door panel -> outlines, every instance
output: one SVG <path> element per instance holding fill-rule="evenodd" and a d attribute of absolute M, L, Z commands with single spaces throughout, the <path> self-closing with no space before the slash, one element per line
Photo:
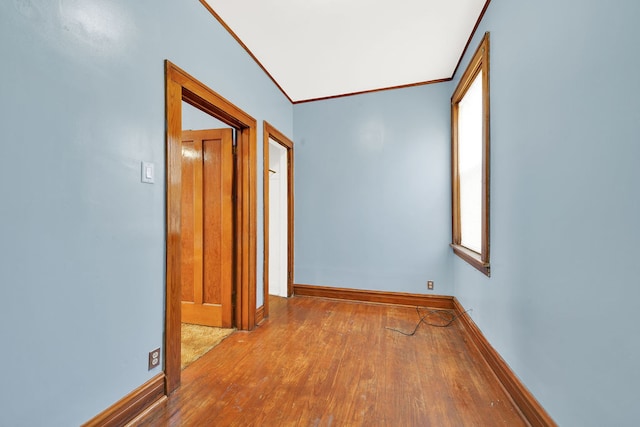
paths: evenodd
<path fill-rule="evenodd" d="M 182 135 L 182 215 L 181 219 L 182 239 L 182 322 L 223 327 L 232 327 L 233 233 L 233 174 L 232 129 L 217 129 L 212 130 L 184 131 Z"/>

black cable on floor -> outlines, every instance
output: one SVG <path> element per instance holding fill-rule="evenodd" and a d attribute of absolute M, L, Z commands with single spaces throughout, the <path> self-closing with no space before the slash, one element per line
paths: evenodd
<path fill-rule="evenodd" d="M 437 327 L 449 327 L 456 319 L 465 314 L 471 311 L 471 309 L 465 311 L 459 315 L 454 315 L 451 311 L 447 310 L 441 310 L 422 308 L 417 305 L 416 310 L 420 319 L 412 332 L 405 332 L 394 328 L 386 327 L 386 329 L 396 332 L 400 333 L 406 336 L 413 336 L 417 331 L 420 325 L 423 323 L 430 326 Z M 433 323 L 426 320 L 431 314 L 437 314 L 442 320 L 443 318 L 444 323 Z M 422 313 L 421 309 L 426 310 L 426 315 Z"/>

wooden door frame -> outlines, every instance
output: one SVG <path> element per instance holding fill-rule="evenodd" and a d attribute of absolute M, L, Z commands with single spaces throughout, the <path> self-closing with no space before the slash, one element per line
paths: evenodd
<path fill-rule="evenodd" d="M 263 234 L 264 248 L 263 271 L 264 317 L 268 317 L 269 275 L 269 140 L 272 139 L 285 148 L 287 152 L 287 184 L 288 188 L 287 201 L 288 223 L 287 227 L 288 235 L 287 286 L 287 296 L 291 296 L 293 292 L 294 248 L 294 168 L 293 141 L 288 138 L 265 120 L 263 123 L 263 207 Z"/>
<path fill-rule="evenodd" d="M 236 129 L 237 133 L 237 143 L 234 170 L 235 200 L 234 205 L 234 260 L 235 328 L 251 331 L 255 325 L 256 301 L 256 238 L 257 218 L 256 214 L 257 198 L 256 170 L 257 160 L 257 124 L 256 120 L 166 59 L 165 64 L 166 173 L 166 287 L 165 328 L 165 391 L 168 395 L 180 385 L 181 329 L 181 230 L 180 226 L 181 208 L 181 158 L 182 100 Z"/>

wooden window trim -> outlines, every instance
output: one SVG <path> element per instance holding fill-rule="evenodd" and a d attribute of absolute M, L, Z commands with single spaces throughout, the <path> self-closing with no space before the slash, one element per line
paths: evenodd
<path fill-rule="evenodd" d="M 452 165 L 452 241 L 451 246 L 455 254 L 486 275 L 490 277 L 489 235 L 490 237 L 489 216 L 490 162 L 490 121 L 489 60 L 489 34 L 487 31 L 460 80 L 451 98 Z M 482 188 L 482 220 L 481 253 L 473 251 L 461 244 L 462 239 L 460 213 L 460 183 L 458 165 L 458 104 L 462 99 L 480 71 L 482 71 L 483 109 Z"/>

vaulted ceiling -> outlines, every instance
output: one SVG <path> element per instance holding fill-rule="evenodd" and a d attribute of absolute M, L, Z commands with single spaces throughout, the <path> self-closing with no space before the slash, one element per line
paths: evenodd
<path fill-rule="evenodd" d="M 293 102 L 297 102 L 441 80 L 451 79 L 485 6 L 487 0 L 338 0 L 204 0 L 216 16 L 246 48 Z"/>

